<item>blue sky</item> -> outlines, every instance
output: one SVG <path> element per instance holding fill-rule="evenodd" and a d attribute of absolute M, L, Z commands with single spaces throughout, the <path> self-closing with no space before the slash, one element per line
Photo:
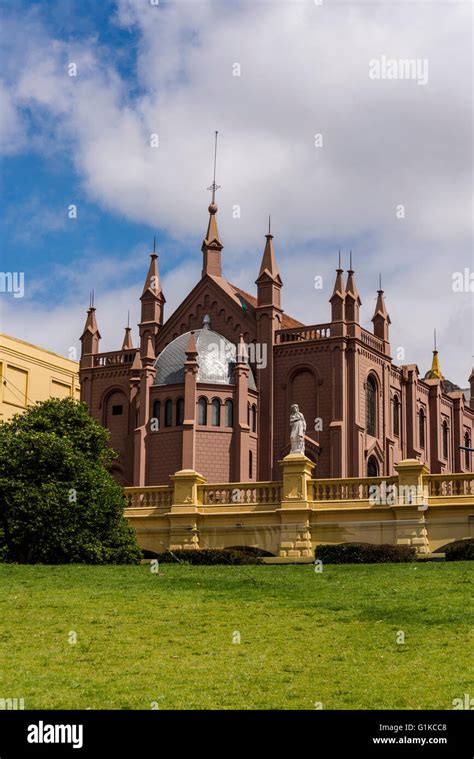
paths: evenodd
<path fill-rule="evenodd" d="M 155 233 L 169 316 L 200 276 L 202 238 L 206 228 L 215 128 L 220 132 L 218 168 L 218 224 L 224 244 L 224 272 L 229 280 L 252 292 L 259 265 L 269 212 L 284 286 L 282 303 L 288 312 L 309 324 L 327 321 L 338 248 L 346 266 L 351 248 L 363 303 L 362 322 L 369 328 L 381 271 L 392 321 L 392 347 L 404 357 L 396 363 L 417 363 L 424 374 L 430 363 L 433 328 L 437 328 L 442 368 L 449 377 L 466 387 L 472 356 L 472 292 L 453 293 L 452 274 L 473 266 L 470 200 L 472 189 L 472 77 L 471 6 L 463 3 L 378 4 L 376 14 L 369 3 L 316 5 L 308 0 L 225 3 L 206 0 L 163 2 L 154 7 L 144 0 L 18 2 L 2 2 L 0 129 L 2 209 L 0 216 L 2 271 L 24 271 L 26 287 L 23 299 L 0 293 L 3 330 L 67 355 L 77 345 L 91 288 L 95 288 L 103 350 L 118 348 L 129 308 L 133 325 L 139 318 L 138 299 Z M 382 57 L 428 61 L 429 81 L 371 81 L 368 61 Z M 323 275 L 323 291 L 314 290 L 314 277 Z M 159 134 L 159 149 L 150 147 L 150 134 Z M 78 219 L 68 219 L 69 205 L 77 205 Z M 77 64 L 77 77 L 67 76 L 70 62 Z M 399 203 L 406 209 L 403 220 L 396 216 Z M 323 145 L 315 147 L 315 134 L 322 134 Z"/>

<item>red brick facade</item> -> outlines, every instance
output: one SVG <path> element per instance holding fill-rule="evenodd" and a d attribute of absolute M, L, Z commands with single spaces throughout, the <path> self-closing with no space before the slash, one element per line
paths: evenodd
<path fill-rule="evenodd" d="M 474 372 L 470 378 L 470 406 L 461 390 L 450 391 L 440 373 L 435 352 L 432 371 L 422 380 L 416 365 L 396 366 L 391 362 L 388 318 L 383 291 L 379 290 L 373 319 L 374 333 L 361 328 L 359 321 L 360 300 L 352 267 L 346 279 L 339 267 L 331 300 L 331 322 L 307 327 L 285 314 L 280 303 L 282 284 L 277 268 L 272 236 L 268 234 L 258 277 L 256 298 L 221 277 L 221 244 L 217 230 L 215 205 L 210 206 L 210 224 L 202 247 L 204 265 L 201 279 L 168 320 L 164 321 L 164 297 L 160 283 L 156 254 L 153 254 L 141 299 L 140 346 L 133 349 L 128 329 L 121 351 L 99 354 L 99 334 L 93 307 L 89 310 L 82 340 L 81 370 L 81 396 L 96 419 L 110 430 L 112 447 L 119 453 L 113 471 L 122 483 L 137 485 L 165 484 L 178 469 L 195 469 L 212 482 L 278 479 L 281 475 L 278 462 L 289 450 L 289 407 L 295 402 L 307 419 L 306 453 L 315 463 L 317 477 L 357 477 L 394 474 L 394 465 L 402 459 L 417 458 L 427 463 L 432 473 L 472 471 L 472 455 L 462 448 L 472 446 L 474 415 Z M 200 377 L 208 357 L 196 345 L 204 326 L 225 346 L 234 345 L 235 355 L 229 363 L 229 382 Z M 186 349 L 179 367 L 179 381 L 157 383 L 160 361 L 164 361 L 185 334 Z M 204 401 L 207 411 L 205 424 L 202 417 Z"/>

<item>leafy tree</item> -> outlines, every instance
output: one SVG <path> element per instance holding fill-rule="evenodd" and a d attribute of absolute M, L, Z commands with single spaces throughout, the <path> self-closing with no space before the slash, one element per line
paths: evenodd
<path fill-rule="evenodd" d="M 68 398 L 63 400 L 51 399 L 33 406 L 22 415 L 17 415 L 8 423 L 0 424 L 0 559 L 22 563 L 137 563 L 141 556 L 134 532 L 123 515 L 124 501 L 122 491 L 108 470 L 116 455 L 107 444 L 109 433 L 88 415 L 87 405 Z"/>

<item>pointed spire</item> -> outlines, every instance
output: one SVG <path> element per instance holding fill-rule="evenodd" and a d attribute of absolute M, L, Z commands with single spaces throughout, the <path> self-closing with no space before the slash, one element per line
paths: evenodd
<path fill-rule="evenodd" d="M 133 349 L 133 345 L 131 333 L 132 331 L 131 326 L 130 328 L 129 323 L 125 329 L 125 332 L 122 346 L 122 350 L 129 350 Z"/>
<path fill-rule="evenodd" d="M 341 254 L 339 249 L 338 269 L 337 267 L 336 272 L 336 277 L 332 295 L 330 301 L 331 303 L 335 296 L 343 298 L 345 297 L 345 288 L 343 278 L 343 270 L 341 267 Z"/>
<path fill-rule="evenodd" d="M 341 267 L 341 255 L 339 250 L 338 268 L 336 270 L 336 278 L 332 294 L 329 300 L 331 304 L 331 322 L 343 322 L 345 319 L 345 297 L 346 293 L 344 283 L 343 274 L 343 270 Z"/>
<path fill-rule="evenodd" d="M 352 266 L 352 251 L 350 251 L 350 265 L 348 270 L 348 276 L 347 280 L 346 289 L 347 293 L 351 295 L 355 300 L 358 300 L 360 306 L 361 304 L 360 296 L 358 292 L 353 269 Z"/>
<path fill-rule="evenodd" d="M 384 291 L 381 286 L 381 275 L 379 275 L 379 288 L 377 292 L 378 294 L 374 314 L 372 318 L 372 323 L 379 314 L 382 318 L 387 320 L 389 325 L 391 323 L 389 315 L 386 307 L 384 295 Z"/>
<path fill-rule="evenodd" d="M 142 297 L 149 289 L 154 296 L 161 294 L 161 285 L 158 264 L 158 256 L 155 251 L 155 241 L 154 243 L 154 252 L 149 255 L 151 259 L 142 294 Z"/>
<path fill-rule="evenodd" d="M 248 351 L 244 339 L 242 332 L 239 337 L 239 341 L 237 345 L 236 358 L 236 364 L 248 364 Z"/>
<path fill-rule="evenodd" d="M 91 292 L 90 301 L 90 306 L 88 310 L 84 329 L 80 339 L 82 345 L 81 350 L 81 356 L 89 354 L 94 354 L 98 353 L 99 343 L 101 336 L 98 329 L 96 318 L 96 310 L 93 304 L 93 295 Z"/>
<path fill-rule="evenodd" d="M 359 323 L 359 312 L 361 301 L 358 291 L 352 266 L 352 251 L 350 251 L 350 265 L 348 270 L 348 276 L 346 284 L 345 307 L 346 319 L 350 322 Z"/>
<path fill-rule="evenodd" d="M 138 349 L 135 354 L 131 369 L 133 376 L 138 375 L 142 367 L 141 357 Z"/>
<path fill-rule="evenodd" d="M 91 306 L 87 312 L 86 320 L 83 333 L 83 336 L 88 332 L 92 334 L 97 334 L 100 339 L 100 335 L 98 329 L 96 318 L 96 311 L 95 307 Z"/>
<path fill-rule="evenodd" d="M 217 225 L 216 216 L 218 208 L 214 203 L 211 203 L 208 209 L 210 216 L 206 236 L 203 241 L 203 248 L 205 247 L 222 250 L 223 246 L 219 236 Z"/>
<path fill-rule="evenodd" d="M 384 292 L 382 288 L 382 283 L 381 274 L 379 274 L 379 286 L 377 299 L 374 312 L 372 319 L 372 322 L 374 326 L 374 335 L 384 340 L 386 352 L 389 352 L 389 326 L 391 322 L 385 303 Z"/>
<path fill-rule="evenodd" d="M 150 254 L 150 263 L 142 294 L 140 297 L 141 305 L 141 317 L 139 325 L 140 351 L 142 358 L 145 356 L 147 349 L 146 343 L 148 334 L 152 332 L 154 341 L 163 323 L 164 317 L 164 305 L 166 302 L 161 286 L 158 264 L 158 258 L 154 239 L 154 252 Z"/>
<path fill-rule="evenodd" d="M 282 284 L 277 265 L 273 242 L 273 236 L 271 233 L 271 218 L 269 215 L 269 231 L 265 236 L 266 242 L 260 268 L 258 279 L 264 274 L 265 274 L 280 284 Z"/>
<path fill-rule="evenodd" d="M 208 275 L 222 277 L 221 262 L 221 253 L 223 245 L 220 239 L 217 224 L 216 216 L 218 208 L 215 202 L 215 198 L 216 190 L 220 188 L 216 183 L 217 145 L 218 132 L 216 130 L 215 135 L 214 166 L 213 179 L 211 186 L 207 189 L 212 191 L 211 203 L 208 209 L 210 215 L 206 235 L 203 241 L 201 249 L 203 254 L 203 263 L 202 276 Z"/>
<path fill-rule="evenodd" d="M 437 348 L 436 333 L 436 328 L 434 331 L 434 346 L 432 362 L 431 368 L 424 378 L 431 379 L 438 379 L 442 381 L 444 380 L 440 367 L 438 352 Z"/>

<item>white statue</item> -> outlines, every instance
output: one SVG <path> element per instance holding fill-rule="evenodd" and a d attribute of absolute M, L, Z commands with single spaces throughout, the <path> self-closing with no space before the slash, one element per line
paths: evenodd
<path fill-rule="evenodd" d="M 291 444 L 290 453 L 295 453 L 304 454 L 305 450 L 305 445 L 304 440 L 306 429 L 306 423 L 303 414 L 300 412 L 297 404 L 293 404 L 291 407 L 290 418 L 290 428 L 291 426 L 290 440 Z"/>

